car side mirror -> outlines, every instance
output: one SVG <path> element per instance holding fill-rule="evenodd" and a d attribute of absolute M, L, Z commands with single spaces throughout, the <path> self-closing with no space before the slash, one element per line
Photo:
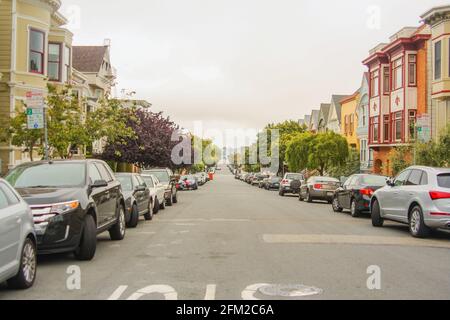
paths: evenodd
<path fill-rule="evenodd" d="M 141 185 L 140 186 L 136 186 L 135 189 L 136 192 L 142 192 L 146 190 L 146 187 Z"/>
<path fill-rule="evenodd" d="M 393 187 L 395 186 L 395 180 L 393 178 L 389 178 L 391 179 L 388 179 L 386 183 L 387 183 L 388 186 Z"/>
<path fill-rule="evenodd" d="M 108 185 L 108 183 L 104 180 L 98 180 L 96 181 L 90 186 L 92 189 L 99 188 L 107 187 Z"/>

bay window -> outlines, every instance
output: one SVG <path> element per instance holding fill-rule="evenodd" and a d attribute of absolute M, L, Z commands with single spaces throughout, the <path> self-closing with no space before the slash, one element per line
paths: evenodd
<path fill-rule="evenodd" d="M 64 49 L 64 77 L 63 81 L 66 82 L 69 80 L 71 67 L 70 68 L 71 62 L 70 64 L 71 58 L 71 50 L 69 47 L 65 46 Z"/>
<path fill-rule="evenodd" d="M 61 80 L 61 44 L 51 43 L 49 44 L 48 63 L 48 77 L 50 81 L 56 81 L 60 82 Z"/>
<path fill-rule="evenodd" d="M 409 62 L 408 69 L 409 70 L 408 77 L 409 78 L 408 80 L 409 86 L 416 86 L 417 84 L 417 56 L 415 55 L 409 55 L 408 58 Z"/>
<path fill-rule="evenodd" d="M 370 121 L 371 123 L 371 130 L 372 142 L 374 143 L 378 143 L 379 141 L 379 118 L 378 116 L 376 117 L 372 117 Z"/>
<path fill-rule="evenodd" d="M 439 41 L 435 43 L 434 48 L 434 79 L 437 80 L 441 79 L 442 59 L 442 45 L 441 41 Z"/>
<path fill-rule="evenodd" d="M 408 124 L 409 132 L 409 137 L 410 141 L 412 141 L 416 140 L 416 111 L 410 111 L 409 114 Z"/>
<path fill-rule="evenodd" d="M 371 97 L 375 97 L 379 95 L 379 70 L 377 70 L 371 73 Z"/>
<path fill-rule="evenodd" d="M 390 117 L 391 116 L 387 115 L 385 116 L 384 117 L 384 122 L 383 131 L 384 137 L 383 141 L 385 142 L 389 142 L 390 140 Z"/>
<path fill-rule="evenodd" d="M 403 87 L 403 58 L 399 58 L 393 62 L 393 89 L 395 90 L 399 89 Z"/>
<path fill-rule="evenodd" d="M 395 141 L 397 141 L 397 142 L 402 140 L 403 126 L 403 112 L 396 112 L 394 118 L 394 133 Z"/>
<path fill-rule="evenodd" d="M 41 31 L 34 29 L 30 29 L 29 34 L 29 72 L 39 74 L 44 74 L 44 67 L 45 45 L 45 33 Z"/>
<path fill-rule="evenodd" d="M 390 90 L 390 72 L 389 67 L 384 67 L 383 70 L 383 93 L 385 94 L 389 94 Z"/>

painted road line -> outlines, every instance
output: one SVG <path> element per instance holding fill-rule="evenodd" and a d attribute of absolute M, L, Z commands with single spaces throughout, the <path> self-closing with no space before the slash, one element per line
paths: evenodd
<path fill-rule="evenodd" d="M 422 239 L 417 239 L 410 237 L 392 237 L 370 236 L 342 235 L 318 235 L 282 234 L 265 234 L 263 237 L 263 242 L 271 244 L 311 244 L 334 245 L 352 245 L 387 246 L 395 246 L 418 247 L 443 248 L 450 249 L 450 242 L 445 241 Z"/>
<path fill-rule="evenodd" d="M 207 301 L 213 301 L 215 300 L 217 285 L 213 284 L 209 284 L 208 286 L 207 284 L 206 292 L 204 300 Z"/>
<path fill-rule="evenodd" d="M 119 286 L 107 300 L 118 300 L 126 290 L 127 290 L 128 286 Z"/>

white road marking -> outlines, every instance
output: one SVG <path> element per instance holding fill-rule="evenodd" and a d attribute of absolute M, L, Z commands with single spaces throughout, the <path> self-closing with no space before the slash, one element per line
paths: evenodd
<path fill-rule="evenodd" d="M 208 286 L 207 284 L 206 292 L 204 300 L 207 301 L 214 301 L 215 299 L 217 285 L 213 284 L 209 284 Z"/>
<path fill-rule="evenodd" d="M 248 301 L 255 300 L 259 300 L 254 296 L 257 291 L 261 288 L 263 287 L 270 286 L 270 284 L 254 284 L 249 286 L 241 293 L 241 295 L 242 299 Z"/>
<path fill-rule="evenodd" d="M 127 290 L 128 286 L 124 285 L 126 286 L 119 286 L 107 300 L 118 300 L 125 291 Z"/>
<path fill-rule="evenodd" d="M 377 236 L 338 235 L 309 235 L 305 234 L 303 235 L 297 234 L 265 234 L 263 237 L 263 242 L 271 244 L 309 244 L 344 245 L 348 244 L 355 245 L 384 246 L 396 246 L 419 247 L 442 248 L 450 248 L 450 242 L 445 241 L 421 239 L 417 239 L 410 237 L 399 237 Z"/>
<path fill-rule="evenodd" d="M 153 285 L 141 289 L 132 294 L 127 300 L 138 300 L 143 296 L 155 293 L 163 294 L 165 298 L 165 300 L 177 300 L 178 298 L 177 291 L 176 293 L 175 289 L 170 286 L 166 285 Z"/>

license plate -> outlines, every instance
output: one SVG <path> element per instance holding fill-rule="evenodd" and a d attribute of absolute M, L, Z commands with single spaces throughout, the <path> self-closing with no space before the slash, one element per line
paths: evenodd
<path fill-rule="evenodd" d="M 327 195 L 330 196 L 334 196 L 334 193 L 332 192 L 328 192 Z"/>

